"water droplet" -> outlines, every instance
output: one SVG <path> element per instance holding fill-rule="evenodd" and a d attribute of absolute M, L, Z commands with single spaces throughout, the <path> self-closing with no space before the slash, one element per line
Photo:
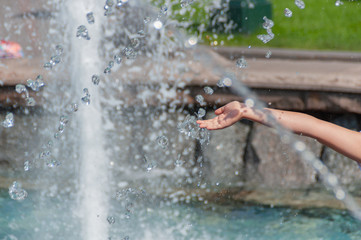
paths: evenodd
<path fill-rule="evenodd" d="M 337 177 L 333 174 L 330 173 L 327 177 L 327 181 L 329 185 L 334 186 L 338 183 L 338 181 Z"/>
<path fill-rule="evenodd" d="M 197 45 L 198 41 L 198 38 L 195 36 L 191 36 L 191 37 L 187 39 L 185 43 L 185 47 L 190 48 L 196 45 Z"/>
<path fill-rule="evenodd" d="M 211 95 L 215 92 L 214 91 L 211 87 L 207 86 L 205 87 L 203 88 L 205 89 L 203 89 L 206 94 Z"/>
<path fill-rule="evenodd" d="M 110 74 L 111 73 L 111 69 L 108 65 L 104 70 L 104 74 Z"/>
<path fill-rule="evenodd" d="M 267 33 L 272 40 L 274 37 L 274 32 L 273 34 L 272 29 L 267 29 Z"/>
<path fill-rule="evenodd" d="M 43 151 L 39 154 L 39 158 L 42 159 L 46 159 L 50 157 L 51 157 L 52 153 L 49 149 Z"/>
<path fill-rule="evenodd" d="M 46 158 L 48 154 L 47 151 L 44 151 L 40 153 L 39 156 L 40 159 L 45 159 Z"/>
<path fill-rule="evenodd" d="M 345 191 L 339 188 L 335 191 L 335 197 L 339 200 L 343 200 L 345 199 L 346 195 Z"/>
<path fill-rule="evenodd" d="M 209 132 L 207 129 L 201 129 L 197 123 L 196 122 L 197 118 L 194 116 L 187 115 L 184 121 L 178 124 L 177 128 L 179 132 L 185 134 L 185 135 L 193 138 L 199 140 L 201 144 L 208 144 L 209 142 L 210 133 Z"/>
<path fill-rule="evenodd" d="M 53 66 L 54 66 L 60 63 L 61 61 L 61 60 L 60 56 L 56 55 L 55 55 L 51 57 L 50 62 Z"/>
<path fill-rule="evenodd" d="M 245 101 L 245 105 L 249 108 L 250 108 L 254 107 L 255 103 L 253 99 L 247 98 Z"/>
<path fill-rule="evenodd" d="M 93 12 L 88 12 L 90 13 L 87 13 L 86 17 L 89 24 L 94 24 L 95 22 L 95 20 Z"/>
<path fill-rule="evenodd" d="M 111 68 L 114 66 L 114 61 L 110 61 L 108 64 L 108 67 Z"/>
<path fill-rule="evenodd" d="M 63 47 L 61 45 L 57 45 L 55 48 L 56 55 L 61 56 L 63 53 Z"/>
<path fill-rule="evenodd" d="M 80 25 L 77 29 L 76 37 L 81 38 L 83 38 L 87 40 L 90 40 L 90 37 L 89 37 L 87 28 L 83 25 Z"/>
<path fill-rule="evenodd" d="M 153 25 L 155 29 L 159 30 L 162 29 L 163 25 L 163 23 L 159 20 L 155 20 L 157 21 L 154 21 Z"/>
<path fill-rule="evenodd" d="M 29 97 L 25 99 L 27 107 L 28 106 L 35 106 L 36 105 L 36 101 L 33 99 L 35 98 Z"/>
<path fill-rule="evenodd" d="M 245 68 L 247 67 L 247 63 L 244 57 L 242 55 L 242 57 L 236 60 L 236 66 L 240 68 Z"/>
<path fill-rule="evenodd" d="M 149 23 L 151 20 L 151 18 L 149 17 L 145 17 L 144 20 L 143 20 L 145 24 Z"/>
<path fill-rule="evenodd" d="M 272 54 L 273 53 L 269 50 L 268 50 L 265 56 L 266 58 L 270 58 Z"/>
<path fill-rule="evenodd" d="M 49 157 L 48 159 L 47 157 L 46 164 L 49 168 L 54 168 L 59 166 L 60 165 L 62 164 L 57 160 L 55 158 Z"/>
<path fill-rule="evenodd" d="M 177 159 L 174 163 L 175 166 L 178 167 L 182 166 L 183 165 L 183 161 L 181 159 L 181 154 L 178 154 Z"/>
<path fill-rule="evenodd" d="M 120 64 L 122 61 L 122 57 L 119 55 L 114 55 L 114 59 L 117 64 Z"/>
<path fill-rule="evenodd" d="M 133 38 L 129 41 L 131 41 L 131 46 L 134 48 L 138 48 L 139 47 L 141 42 L 140 41 L 138 38 Z"/>
<path fill-rule="evenodd" d="M 101 78 L 97 75 L 93 75 L 92 78 L 92 83 L 95 85 L 99 85 L 100 79 Z"/>
<path fill-rule="evenodd" d="M 59 133 L 63 133 L 65 129 L 65 126 L 63 125 L 59 125 L 58 128 Z"/>
<path fill-rule="evenodd" d="M 298 140 L 295 144 L 294 142 L 294 149 L 297 151 L 302 152 L 306 150 L 306 146 L 303 142 L 299 141 Z"/>
<path fill-rule="evenodd" d="M 205 105 L 204 98 L 202 95 L 197 95 L 195 98 L 196 101 L 201 105 Z"/>
<path fill-rule="evenodd" d="M 303 9 L 305 8 L 305 3 L 301 0 L 295 0 L 295 4 L 298 8 Z"/>
<path fill-rule="evenodd" d="M 153 162 L 149 161 L 147 156 L 145 154 L 144 159 L 144 161 L 146 165 L 146 169 L 148 173 L 149 172 L 155 167 L 155 164 Z"/>
<path fill-rule="evenodd" d="M 148 172 L 150 172 L 153 168 L 154 167 L 152 163 L 151 163 L 149 164 L 148 164 L 146 169 L 147 169 Z"/>
<path fill-rule="evenodd" d="M 257 38 L 261 40 L 263 43 L 267 43 L 268 42 L 274 38 L 274 35 L 271 29 L 274 25 L 274 22 L 266 17 L 265 15 L 263 18 L 264 22 L 263 24 L 263 28 L 267 30 L 267 34 L 265 34 L 257 35 Z"/>
<path fill-rule="evenodd" d="M 165 136 L 160 136 L 158 137 L 157 138 L 157 142 L 160 147 L 164 149 L 166 149 L 168 145 L 168 138 Z"/>
<path fill-rule="evenodd" d="M 27 82 L 27 86 L 31 88 L 33 88 L 35 84 L 35 81 L 31 79 L 28 79 Z"/>
<path fill-rule="evenodd" d="M 24 162 L 24 171 L 29 171 L 30 167 L 30 163 L 28 160 Z"/>
<path fill-rule="evenodd" d="M 223 81 L 223 79 L 221 79 L 217 82 L 217 86 L 220 87 L 225 87 Z"/>
<path fill-rule="evenodd" d="M 197 114 L 198 118 L 201 118 L 205 116 L 206 114 L 206 110 L 202 108 L 199 109 Z"/>
<path fill-rule="evenodd" d="M 232 85 L 232 80 L 229 78 L 224 78 L 223 81 L 224 86 L 229 87 L 233 86 Z"/>
<path fill-rule="evenodd" d="M 81 98 L 82 102 L 87 105 L 91 104 L 90 103 L 90 96 L 89 92 L 87 88 L 84 88 L 83 91 L 85 94 L 85 96 Z"/>
<path fill-rule="evenodd" d="M 335 5 L 336 6 L 338 7 L 344 4 L 341 0 L 336 0 Z"/>
<path fill-rule="evenodd" d="M 220 87 L 228 87 L 232 86 L 232 80 L 228 77 L 224 77 L 226 78 L 221 79 L 217 82 L 217 86 Z"/>
<path fill-rule="evenodd" d="M 262 26 L 263 26 L 264 29 L 269 29 L 273 27 L 274 26 L 274 22 L 266 17 L 265 15 L 263 18 L 264 22 Z"/>
<path fill-rule="evenodd" d="M 183 9 L 184 8 L 188 6 L 194 2 L 194 0 L 181 0 L 180 5 Z"/>
<path fill-rule="evenodd" d="M 126 59 L 135 59 L 137 55 L 133 48 L 131 47 L 127 47 L 123 49 L 122 54 L 128 58 Z"/>
<path fill-rule="evenodd" d="M 44 64 L 44 68 L 48 70 L 51 70 L 53 65 L 49 62 L 48 62 Z"/>
<path fill-rule="evenodd" d="M 123 5 L 123 1 L 121 0 L 117 0 L 116 7 L 118 7 L 118 8 L 122 6 Z"/>
<path fill-rule="evenodd" d="M 292 17 L 292 13 L 293 14 L 291 10 L 287 8 L 285 8 L 284 13 L 285 16 L 288 17 Z"/>
<path fill-rule="evenodd" d="M 54 147 L 53 146 L 53 141 L 49 140 L 51 141 L 48 141 L 47 147 L 50 148 Z"/>
<path fill-rule="evenodd" d="M 55 140 L 56 139 L 59 139 L 61 137 L 61 133 L 60 132 L 56 132 L 54 135 Z"/>
<path fill-rule="evenodd" d="M 38 75 L 35 81 L 31 79 L 28 79 L 27 82 L 27 86 L 33 90 L 34 91 L 39 91 L 45 84 L 43 80 L 43 79 L 42 75 Z"/>
<path fill-rule="evenodd" d="M 203 145 L 205 144 L 208 145 L 210 140 L 210 134 L 209 130 L 205 129 L 206 128 L 201 128 L 199 131 L 199 137 L 197 138 L 202 146 Z"/>
<path fill-rule="evenodd" d="M 109 224 L 114 224 L 115 222 L 115 218 L 113 216 L 109 216 L 108 218 L 107 216 L 107 220 Z"/>
<path fill-rule="evenodd" d="M 14 126 L 14 117 L 13 113 L 7 113 L 5 117 L 5 119 L 2 123 L 2 126 L 5 128 L 10 128 Z"/>
<path fill-rule="evenodd" d="M 195 131 L 193 130 L 197 130 L 198 124 L 196 124 L 196 118 L 193 116 L 187 115 L 183 122 L 179 123 L 177 127 L 178 131 L 181 133 L 183 133 L 188 136 L 192 136 L 193 134 L 191 133 Z"/>
<path fill-rule="evenodd" d="M 87 105 L 91 104 L 90 103 L 90 99 L 89 96 L 84 96 L 86 97 L 81 98 L 82 102 Z"/>
<path fill-rule="evenodd" d="M 260 34 L 262 35 L 257 35 L 257 38 L 262 41 L 262 42 L 266 44 L 267 43 L 273 39 L 273 37 L 267 34 Z"/>
<path fill-rule="evenodd" d="M 114 14 L 112 13 L 114 13 L 112 8 L 107 5 L 105 5 L 104 8 L 105 9 L 104 16 L 110 16 Z"/>
<path fill-rule="evenodd" d="M 19 84 L 17 84 L 15 88 L 15 91 L 20 94 L 20 93 L 25 92 L 27 91 L 25 85 Z"/>
<path fill-rule="evenodd" d="M 10 197 L 14 200 L 20 201 L 26 199 L 28 195 L 28 194 L 25 190 L 21 188 L 21 184 L 15 181 L 14 181 L 12 185 L 9 188 L 9 193 Z"/>
<path fill-rule="evenodd" d="M 112 0 L 106 0 L 106 3 L 105 4 L 110 7 L 112 7 L 114 5 L 114 1 Z"/>
<path fill-rule="evenodd" d="M 72 105 L 71 103 L 70 110 L 73 112 L 77 112 L 78 110 L 78 104 L 74 103 Z"/>
<path fill-rule="evenodd" d="M 61 115 L 60 118 L 60 124 L 63 125 L 67 125 L 69 121 L 69 117 L 65 115 Z"/>
<path fill-rule="evenodd" d="M 166 15 L 168 10 L 168 7 L 166 6 L 161 6 L 160 13 L 164 15 Z"/>

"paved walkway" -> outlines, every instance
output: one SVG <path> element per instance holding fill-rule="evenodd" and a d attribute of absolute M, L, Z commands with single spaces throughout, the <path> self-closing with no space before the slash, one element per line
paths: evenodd
<path fill-rule="evenodd" d="M 248 75 L 244 82 L 251 87 L 260 87 L 278 89 L 322 90 L 327 91 L 342 92 L 361 93 L 361 53 L 345 52 L 302 51 L 281 49 L 271 49 L 272 55 L 268 60 L 265 55 L 269 49 L 253 48 L 231 48 L 223 47 L 215 50 L 215 52 L 226 58 L 222 59 L 217 56 L 211 55 L 213 64 L 219 64 L 228 71 L 241 72 L 235 65 L 235 59 L 244 56 L 249 66 L 241 71 Z M 15 85 L 18 83 L 25 83 L 28 78 L 34 78 L 36 74 L 47 74 L 42 67 L 41 59 L 0 59 L 0 79 L 4 85 Z M 195 79 L 195 84 L 202 84 L 199 80 Z M 190 61 L 192 57 L 196 57 L 198 53 L 196 53 L 188 60 Z M 201 51 L 210 49 L 202 47 Z M 208 56 L 204 64 L 207 65 Z"/>
<path fill-rule="evenodd" d="M 256 49 L 250 50 L 242 48 L 226 48 L 216 50 L 216 51 L 231 60 L 220 59 L 218 56 L 208 57 L 203 57 L 203 59 L 208 59 L 209 68 L 213 70 L 219 67 L 236 73 L 237 78 L 246 85 L 254 90 L 262 100 L 274 107 L 300 111 L 317 111 L 338 112 L 343 113 L 348 112 L 361 113 L 361 61 L 361 53 L 337 52 L 298 51 L 292 50 L 270 50 L 274 52 L 268 60 L 265 55 L 269 49 Z M 209 97 L 208 102 L 223 104 L 237 98 L 228 94 Z M 247 68 L 243 69 L 237 68 L 235 63 L 237 58 L 244 56 L 247 62 Z M 354 58 L 354 62 L 349 60 Z"/>
<path fill-rule="evenodd" d="M 353 62 L 361 62 L 361 52 L 339 51 L 331 51 L 309 50 L 296 50 L 292 49 L 270 48 L 261 48 L 231 47 L 220 47 L 215 51 L 227 58 L 233 57 L 234 58 L 238 58 L 242 56 L 251 57 L 261 58 L 265 58 L 266 53 L 270 50 L 272 54 L 271 55 L 271 59 L 282 59 L 305 60 L 342 61 Z"/>
<path fill-rule="evenodd" d="M 310 90 L 350 93 L 361 93 L 361 53 L 345 52 L 306 51 L 280 49 L 271 49 L 272 55 L 268 60 L 265 56 L 269 49 L 224 48 L 215 51 L 228 59 L 236 59 L 244 55 L 248 63 L 248 67 L 243 71 L 248 75 L 244 81 L 251 87 L 259 87 L 275 89 Z"/>

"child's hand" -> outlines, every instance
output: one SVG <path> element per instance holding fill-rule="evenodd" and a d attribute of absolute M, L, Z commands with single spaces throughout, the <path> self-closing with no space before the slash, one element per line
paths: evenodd
<path fill-rule="evenodd" d="M 238 121 L 241 120 L 246 110 L 243 104 L 237 101 L 234 101 L 216 110 L 215 113 L 217 115 L 215 118 L 207 120 L 198 120 L 197 122 L 200 126 L 202 128 L 206 128 L 209 130 L 213 130 L 222 129 L 228 127 L 232 125 Z"/>

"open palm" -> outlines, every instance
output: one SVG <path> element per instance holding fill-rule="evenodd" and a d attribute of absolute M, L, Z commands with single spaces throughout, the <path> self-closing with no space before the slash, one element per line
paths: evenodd
<path fill-rule="evenodd" d="M 206 128 L 209 130 L 213 130 L 222 129 L 230 126 L 241 119 L 243 115 L 243 111 L 241 110 L 243 106 L 240 102 L 234 101 L 216 110 L 215 113 L 217 115 L 215 118 L 207 120 L 198 120 L 197 122 L 201 128 Z"/>

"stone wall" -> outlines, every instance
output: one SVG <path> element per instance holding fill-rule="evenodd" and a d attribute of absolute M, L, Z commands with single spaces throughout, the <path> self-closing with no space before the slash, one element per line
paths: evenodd
<path fill-rule="evenodd" d="M 113 174 L 116 179 L 125 181 L 139 179 L 124 166 L 139 168 L 143 174 L 138 177 L 147 179 L 156 185 L 158 184 L 157 178 L 164 179 L 168 186 L 173 185 L 180 186 L 197 184 L 201 172 L 202 182 L 210 186 L 223 188 L 242 187 L 249 189 L 279 189 L 283 190 L 319 188 L 322 184 L 318 175 L 314 169 L 303 160 L 298 157 L 289 147 L 281 142 L 280 138 L 274 129 L 255 123 L 247 121 L 241 121 L 226 129 L 211 132 L 210 145 L 201 148 L 194 139 L 187 138 L 177 131 L 177 125 L 184 117 L 185 113 L 167 113 L 160 111 L 141 109 L 135 112 L 128 109 L 121 113 L 110 109 L 114 116 L 109 118 L 115 126 L 107 132 L 108 145 L 107 150 L 112 160 L 112 169 L 117 170 Z M 23 167 L 24 161 L 32 157 L 36 158 L 47 138 L 52 137 L 51 131 L 40 133 L 44 126 L 39 122 L 55 123 L 58 116 L 46 117 L 48 115 L 32 113 L 28 115 L 24 114 L 15 114 L 15 127 L 11 129 L 2 128 L 0 132 L 0 170 L 2 177 L 8 177 L 12 178 L 24 174 Z M 335 173 L 341 183 L 354 193 L 361 194 L 361 172 L 356 162 L 351 160 L 310 138 L 302 136 L 294 136 L 306 143 L 307 147 L 328 166 L 331 172 Z M 350 114 L 324 119 L 354 130 L 361 130 L 361 116 L 354 114 Z M 166 136 L 169 144 L 162 149 L 157 142 L 158 136 Z M 151 162 L 155 162 L 155 169 L 148 173 L 144 169 Z M 63 159 L 68 159 L 70 155 L 68 151 L 60 151 L 65 153 Z M 125 112 L 141 122 L 134 122 Z M 63 144 L 72 145 L 72 141 L 65 140 Z M 176 165 L 176 161 L 181 162 L 181 167 Z M 62 149 L 69 149 L 69 146 L 63 146 Z M 144 155 L 149 162 L 144 162 Z M 1 115 L 3 119 L 6 112 Z M 209 114 L 207 118 L 214 116 Z"/>

